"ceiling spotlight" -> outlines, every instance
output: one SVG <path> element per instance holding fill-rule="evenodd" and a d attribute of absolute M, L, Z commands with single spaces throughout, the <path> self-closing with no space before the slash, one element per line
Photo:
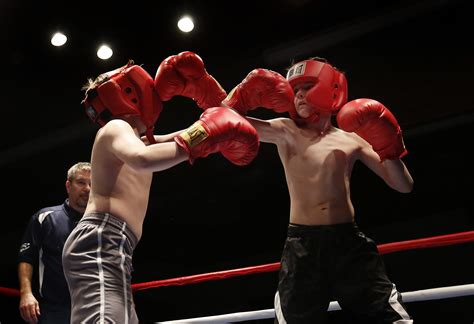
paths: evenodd
<path fill-rule="evenodd" d="M 183 16 L 178 22 L 178 28 L 183 32 L 189 32 L 193 30 L 194 26 L 193 20 L 188 16 Z"/>
<path fill-rule="evenodd" d="M 106 60 L 110 58 L 113 54 L 113 53 L 112 49 L 108 46 L 107 45 L 103 45 L 98 49 L 97 54 L 97 56 L 101 59 Z"/>
<path fill-rule="evenodd" d="M 63 34 L 59 32 L 58 32 L 54 34 L 51 39 L 51 44 L 56 47 L 64 45 L 67 41 L 67 37 Z"/>

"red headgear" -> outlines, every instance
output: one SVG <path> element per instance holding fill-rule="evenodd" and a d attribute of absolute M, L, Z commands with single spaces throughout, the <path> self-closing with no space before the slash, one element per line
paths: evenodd
<path fill-rule="evenodd" d="M 114 117 L 120 117 L 126 115 L 138 115 L 147 128 L 146 133 L 147 138 L 151 143 L 155 143 L 153 135 L 153 131 L 154 125 L 162 110 L 162 104 L 154 88 L 154 82 L 152 77 L 140 66 L 134 65 L 133 61 L 129 61 L 126 65 L 113 71 L 107 72 L 98 77 L 102 79 L 99 85 L 87 90 L 85 99 L 83 101 L 86 113 L 92 121 L 96 122 L 102 126 Z"/>
<path fill-rule="evenodd" d="M 333 67 L 330 64 L 315 60 L 306 60 L 294 64 L 287 73 L 287 79 L 294 90 L 296 84 L 310 82 L 315 85 L 307 91 L 307 96 L 311 96 L 311 103 L 320 111 L 335 113 L 347 102 L 348 92 L 347 82 L 344 74 Z"/>

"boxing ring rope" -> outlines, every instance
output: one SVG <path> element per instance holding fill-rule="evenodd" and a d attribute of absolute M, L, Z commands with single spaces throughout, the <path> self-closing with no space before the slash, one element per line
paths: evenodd
<path fill-rule="evenodd" d="M 2 287 L 0 287 L 0 294 L 6 295 L 9 296 L 20 296 L 20 291 L 17 289 Z"/>
<path fill-rule="evenodd" d="M 279 270 L 280 262 L 237 269 L 201 274 L 161 280 L 142 283 L 132 284 L 133 292 L 137 291 L 165 286 L 171 286 L 193 284 L 213 280 L 219 280 L 232 277 L 258 273 L 270 272 Z M 407 250 L 428 248 L 460 244 L 474 241 L 474 231 L 469 231 L 457 233 L 437 236 L 426 238 L 403 241 L 378 245 L 379 253 L 384 254 Z M 20 296 L 18 289 L 0 287 L 0 294 L 12 296 Z"/>
<path fill-rule="evenodd" d="M 275 271 L 279 270 L 280 262 L 237 269 L 188 276 L 177 278 L 154 281 L 136 284 L 132 284 L 133 291 L 136 291 L 164 286 L 169 286 L 193 284 L 206 281 L 215 280 L 219 280 L 232 277 L 258 273 Z M 474 231 L 468 231 L 457 233 L 437 236 L 426 238 L 383 244 L 377 246 L 380 253 L 385 254 L 407 250 L 427 248 L 437 247 L 470 242 L 474 240 Z"/>
<path fill-rule="evenodd" d="M 418 301 L 435 300 L 474 295 L 474 284 L 463 285 L 437 288 L 401 293 L 404 302 L 407 303 Z M 222 315 L 194 318 L 179 320 L 160 322 L 155 322 L 158 323 L 164 324 L 191 323 L 218 323 L 222 324 L 226 323 L 247 321 L 252 320 L 267 319 L 274 318 L 274 309 L 265 309 L 265 310 L 234 313 Z M 328 311 L 336 311 L 341 309 L 337 302 L 333 301 L 328 307 Z"/>
<path fill-rule="evenodd" d="M 279 270 L 280 262 L 237 269 L 181 277 L 135 284 L 131 284 L 134 292 L 147 289 L 168 286 L 194 284 L 205 281 L 216 280 L 251 274 L 275 271 Z M 378 245 L 379 253 L 386 254 L 405 250 L 420 249 L 460 244 L 474 241 L 474 231 L 469 231 L 457 233 L 437 236 Z M 458 286 L 436 288 L 424 290 L 402 293 L 405 302 L 450 298 L 464 296 L 474 295 L 474 284 L 467 284 Z M 199 318 L 166 322 L 160 323 L 191 323 L 189 322 L 223 323 L 270 318 L 274 317 L 273 309 L 266 309 L 268 310 L 255 311 Z M 0 294 L 19 297 L 20 293 L 18 289 L 0 287 Z M 340 309 L 339 305 L 335 302 L 331 302 L 328 311 L 332 311 Z"/>

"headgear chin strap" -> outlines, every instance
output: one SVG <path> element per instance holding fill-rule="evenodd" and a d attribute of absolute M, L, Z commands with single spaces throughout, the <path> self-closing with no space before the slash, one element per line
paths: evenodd
<path fill-rule="evenodd" d="M 344 74 L 327 63 L 315 60 L 306 60 L 294 64 L 289 70 L 286 77 L 293 89 L 299 84 L 304 83 L 310 83 L 315 84 L 307 91 L 306 96 L 315 108 L 315 113 L 308 117 L 313 120 L 320 120 L 312 115 L 318 115 L 322 112 L 331 113 L 335 113 L 347 102 L 348 92 L 347 82 Z M 305 120 L 300 117 L 294 117 Z"/>
<path fill-rule="evenodd" d="M 150 143 L 155 143 L 153 132 L 154 125 L 162 110 L 162 103 L 154 89 L 154 82 L 152 77 L 141 67 L 133 64 L 133 61 L 129 61 L 125 66 L 103 74 L 98 78 L 102 79 L 98 85 L 92 88 L 87 90 L 85 99 L 82 102 L 85 108 L 86 113 L 91 120 L 102 126 L 106 124 L 110 119 L 127 115 L 132 115 L 139 116 L 141 120 L 147 128 L 146 135 Z"/>

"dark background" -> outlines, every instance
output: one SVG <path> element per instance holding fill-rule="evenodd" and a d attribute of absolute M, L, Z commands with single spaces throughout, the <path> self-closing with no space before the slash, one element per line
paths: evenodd
<path fill-rule="evenodd" d="M 225 2 L 189 1 L 136 1 L 129 3 L 101 1 L 4 1 L 0 2 L 1 90 L 0 165 L 2 192 L 0 287 L 18 288 L 16 273 L 16 256 L 23 231 L 31 215 L 42 207 L 59 204 L 65 197 L 66 170 L 74 163 L 88 160 L 97 127 L 87 119 L 80 104 L 83 94 L 80 89 L 87 79 L 121 66 L 131 57 L 153 76 L 163 58 L 187 50 L 194 51 L 202 57 L 208 70 L 228 92 L 253 69 L 264 67 L 284 74 L 291 61 L 321 55 L 346 72 L 349 84 L 349 99 L 367 97 L 381 101 L 395 114 L 402 128 L 409 153 L 404 159 L 415 181 L 414 191 L 408 195 L 395 192 L 361 164 L 356 165 L 352 179 L 352 196 L 358 224 L 366 234 L 380 244 L 468 231 L 474 228 L 472 191 L 473 171 L 468 154 L 472 155 L 472 129 L 474 125 L 472 9 L 471 1 L 354 1 L 350 2 L 291 0 Z M 194 166 L 184 163 L 155 175 L 143 236 L 135 252 L 133 283 L 144 282 L 278 262 L 288 225 L 289 200 L 283 170 L 274 145 L 262 144 L 257 158 L 247 167 L 236 167 L 218 154 L 196 161 Z M 164 287 L 134 293 L 137 311 L 143 323 L 272 308 L 278 273 L 270 272 L 180 287 Z M 472 255 L 474 243 L 400 252 L 383 256 L 390 275 L 401 292 L 473 283 Z M 417 323 L 473 323 L 473 296 L 443 300 L 409 303 L 408 308 Z M 176 97 L 164 104 L 165 109 L 156 125 L 156 133 L 165 133 L 188 127 L 202 111 L 188 98 Z M 0 296 L 0 323 L 19 323 L 18 298 Z M 189 34 L 180 34 L 175 23 L 183 10 L 195 17 L 195 30 Z M 58 29 L 63 30 L 69 39 L 65 47 L 57 48 L 49 44 L 50 35 Z M 103 42 L 109 43 L 115 55 L 107 61 L 97 60 L 95 50 Z M 331 314 L 334 323 L 353 323 L 342 311 Z M 249 114 L 261 118 L 277 117 L 272 111 L 258 109 Z"/>

